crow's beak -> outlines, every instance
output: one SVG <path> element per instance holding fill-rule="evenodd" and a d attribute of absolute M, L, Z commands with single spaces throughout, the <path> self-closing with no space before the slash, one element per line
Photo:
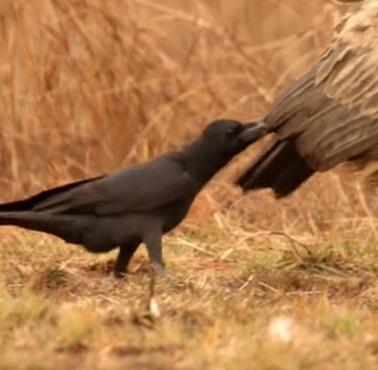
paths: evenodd
<path fill-rule="evenodd" d="M 260 122 L 256 122 L 248 123 L 244 125 L 244 130 L 241 132 L 239 137 L 242 142 L 250 144 L 254 142 L 263 136 L 268 132 L 266 125 L 261 121 Z"/>

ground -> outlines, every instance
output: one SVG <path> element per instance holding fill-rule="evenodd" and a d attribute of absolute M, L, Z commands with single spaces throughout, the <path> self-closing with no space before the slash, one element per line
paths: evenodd
<path fill-rule="evenodd" d="M 112 254 L 97 256 L 89 254 L 80 248 L 40 234 L 9 229 L 2 233 L 0 255 L 0 313 L 1 369 L 65 369 L 69 368 L 92 369 L 289 369 L 374 369 L 378 367 L 377 302 L 378 250 L 374 241 L 363 243 L 339 240 L 307 244 L 283 233 L 254 233 L 226 230 L 213 221 L 204 228 L 185 225 L 164 241 L 168 275 L 152 279 L 149 273 L 147 260 L 143 251 L 137 255 L 131 267 L 131 272 L 124 280 L 117 280 L 110 275 L 114 258 Z"/>

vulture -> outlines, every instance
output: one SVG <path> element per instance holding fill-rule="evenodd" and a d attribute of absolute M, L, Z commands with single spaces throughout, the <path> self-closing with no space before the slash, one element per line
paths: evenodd
<path fill-rule="evenodd" d="M 263 120 L 270 131 L 274 133 L 274 139 L 238 180 L 238 184 L 246 191 L 252 189 L 271 188 L 277 198 L 286 196 L 294 191 L 317 171 L 326 171 L 342 163 L 352 163 L 364 170 L 368 182 L 378 184 L 378 0 L 367 0 L 362 2 L 354 13 L 347 16 L 337 27 L 335 37 L 320 59 L 308 69 L 306 73 L 290 84 L 274 102 L 270 110 Z"/>

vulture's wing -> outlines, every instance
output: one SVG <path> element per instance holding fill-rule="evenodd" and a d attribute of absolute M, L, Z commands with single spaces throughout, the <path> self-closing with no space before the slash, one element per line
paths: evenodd
<path fill-rule="evenodd" d="M 336 37 L 319 62 L 312 67 L 304 76 L 293 83 L 276 101 L 266 119 L 268 126 L 278 133 L 279 138 L 288 138 L 296 135 L 296 148 L 310 166 L 316 170 L 326 170 L 344 161 L 351 160 L 372 149 L 378 145 L 378 0 L 366 2 L 357 13 L 353 15 L 345 21 Z"/>

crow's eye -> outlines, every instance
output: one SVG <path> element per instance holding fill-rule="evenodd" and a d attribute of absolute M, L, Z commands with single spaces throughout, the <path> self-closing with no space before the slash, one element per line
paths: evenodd
<path fill-rule="evenodd" d="M 227 129 L 227 134 L 231 136 L 232 135 L 236 134 L 239 130 L 239 127 L 237 126 L 233 126 L 235 127 L 231 127 Z"/>

